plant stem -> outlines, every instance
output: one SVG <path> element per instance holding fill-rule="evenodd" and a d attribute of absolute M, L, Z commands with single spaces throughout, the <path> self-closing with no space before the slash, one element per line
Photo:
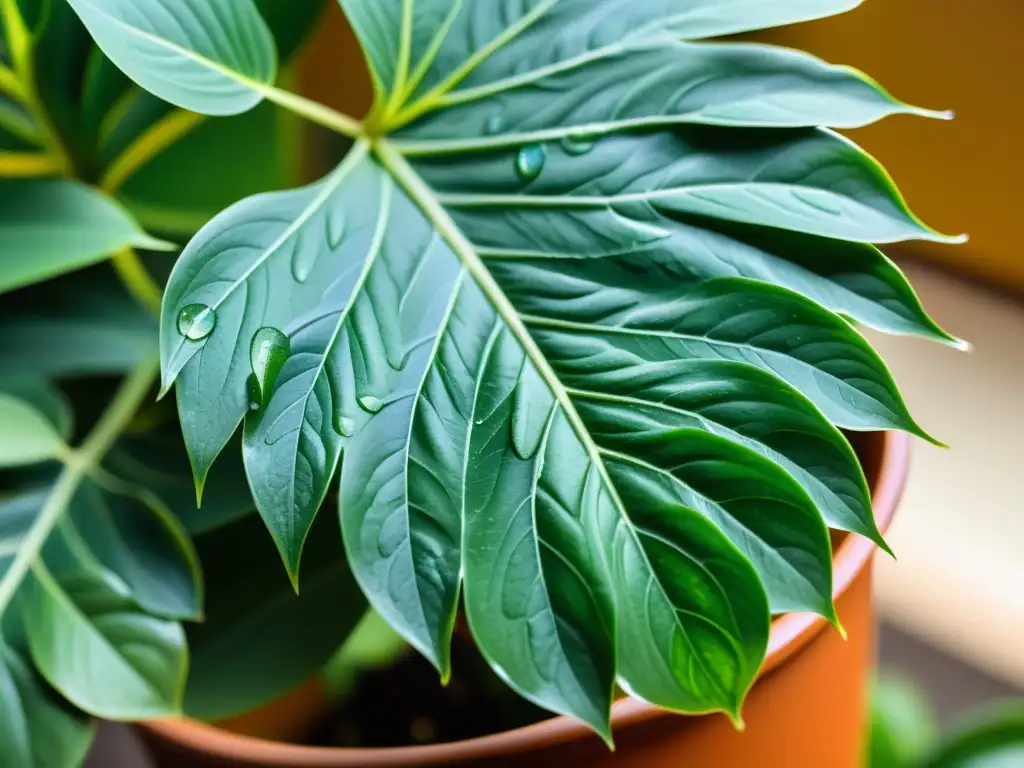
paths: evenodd
<path fill-rule="evenodd" d="M 205 119 L 204 115 L 178 109 L 163 118 L 149 128 L 115 159 L 105 171 L 99 183 L 100 188 L 109 193 L 114 193 L 133 175 L 151 159 L 163 151 L 201 123 Z"/>
<path fill-rule="evenodd" d="M 40 129 L 42 142 L 54 161 L 60 173 L 71 176 L 74 166 L 40 98 L 36 87 L 30 35 L 22 17 L 16 0 L 0 0 L 0 18 L 3 22 L 9 52 L 13 67 L 13 75 L 20 87 L 21 101 Z"/>
<path fill-rule="evenodd" d="M 0 64 L 0 92 L 20 102 L 24 101 L 24 92 L 20 82 L 14 72 L 7 66 Z"/>
<path fill-rule="evenodd" d="M 315 123 L 352 138 L 361 138 L 365 133 L 363 123 L 345 114 L 336 111 L 317 102 L 282 89 L 253 82 L 251 86 L 269 100 Z"/>
<path fill-rule="evenodd" d="M 162 300 L 162 289 L 152 277 L 133 248 L 127 247 L 115 253 L 111 258 L 113 266 L 121 280 L 131 295 L 142 305 L 159 316 Z"/>
<path fill-rule="evenodd" d="M 63 168 L 59 161 L 50 154 L 36 153 L 0 152 L 0 178 L 19 178 L 43 176 L 61 172 Z"/>
<path fill-rule="evenodd" d="M 102 460 L 113 444 L 129 424 L 135 412 L 144 400 L 157 378 L 158 363 L 154 358 L 140 365 L 130 373 L 94 428 L 79 449 L 68 453 L 64 466 L 44 505 L 21 544 L 16 555 L 0 581 L 0 613 L 6 607 L 41 550 L 52 530 L 66 510 L 82 481 Z"/>

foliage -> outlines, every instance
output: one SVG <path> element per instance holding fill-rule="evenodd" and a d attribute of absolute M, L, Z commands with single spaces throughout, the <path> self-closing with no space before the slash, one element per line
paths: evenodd
<path fill-rule="evenodd" d="M 928 706 L 921 693 L 913 684 L 903 680 L 883 677 L 876 686 L 872 702 L 872 724 L 868 768 L 1010 768 L 1024 763 L 1024 705 L 1020 702 L 1007 702 L 988 705 L 959 718 L 941 737 Z"/>
<path fill-rule="evenodd" d="M 477 647 L 516 691 L 547 709 L 581 718 L 610 741 L 609 712 L 614 686 L 681 713 L 724 711 L 735 719 L 764 656 L 772 614 L 812 610 L 834 622 L 829 526 L 881 541 L 861 466 L 841 430 L 902 429 L 930 439 L 909 413 L 889 372 L 856 326 L 959 344 L 930 320 L 902 274 L 873 244 L 918 239 L 952 243 L 914 217 L 879 163 L 833 129 L 856 128 L 895 113 L 945 117 L 901 103 L 861 73 L 785 49 L 709 39 L 847 11 L 856 0 L 340 0 L 365 51 L 377 102 L 362 122 L 277 86 L 281 65 L 316 19 L 320 3 L 267 0 L 0 0 L 3 36 L 0 76 L 0 276 L 0 351 L 12 381 L 0 389 L 3 655 L 0 754 L 12 765 L 74 766 L 89 742 L 86 714 L 129 720 L 182 712 L 218 718 L 271 700 L 325 664 L 365 610 L 361 592 L 390 626 L 448 676 L 450 639 L 461 595 Z M 278 129 L 286 112 L 351 138 L 349 154 L 318 182 L 282 191 L 281 157 L 296 147 Z M 158 332 L 161 392 L 175 392 L 181 432 L 152 398 Z M 298 596 L 269 562 L 255 510 L 267 526 Z M 246 671 L 283 657 L 290 661 L 255 685 Z M 154 252 L 183 237 L 192 238 L 175 262 Z M 340 523 L 316 516 L 326 499 L 340 508 Z"/>

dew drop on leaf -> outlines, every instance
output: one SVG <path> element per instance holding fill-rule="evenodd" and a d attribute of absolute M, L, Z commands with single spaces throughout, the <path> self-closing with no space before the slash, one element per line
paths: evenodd
<path fill-rule="evenodd" d="M 356 423 L 354 419 L 348 417 L 340 416 L 335 418 L 334 425 L 336 432 L 343 437 L 350 437 L 354 434 L 356 427 Z"/>
<path fill-rule="evenodd" d="M 327 216 L 327 241 L 331 250 L 336 250 L 343 241 L 345 233 L 345 219 L 343 214 L 339 211 L 330 211 Z"/>
<path fill-rule="evenodd" d="M 210 335 L 216 326 L 216 316 L 214 310 L 203 304 L 191 304 L 184 307 L 178 315 L 178 329 L 181 334 L 191 340 L 196 341 L 204 339 Z"/>
<path fill-rule="evenodd" d="M 288 337 L 281 331 L 272 327 L 262 327 L 254 334 L 250 348 L 250 361 L 255 381 L 254 399 L 259 408 L 267 404 L 274 384 L 290 353 L 290 343 Z"/>
<path fill-rule="evenodd" d="M 566 154 L 574 156 L 580 156 L 589 153 L 597 143 L 597 139 L 594 135 L 581 132 L 572 132 L 563 137 L 560 143 L 563 150 Z"/>
<path fill-rule="evenodd" d="M 384 404 L 382 400 L 374 396 L 366 396 L 358 397 L 358 402 L 361 408 L 369 413 L 374 414 L 379 413 L 382 409 Z"/>
<path fill-rule="evenodd" d="M 544 167 L 547 156 L 547 152 L 543 145 L 531 145 L 521 149 L 517 155 L 515 163 L 517 173 L 524 181 L 531 181 L 539 177 Z"/>
<path fill-rule="evenodd" d="M 304 283 L 310 276 L 320 256 L 320 249 L 314 244 L 310 244 L 299 238 L 294 242 L 291 269 L 294 279 L 300 283 Z"/>
<path fill-rule="evenodd" d="M 254 411 L 260 410 L 262 406 L 262 399 L 260 387 L 257 377 L 254 374 L 249 376 L 247 381 L 249 396 L 249 410 Z"/>

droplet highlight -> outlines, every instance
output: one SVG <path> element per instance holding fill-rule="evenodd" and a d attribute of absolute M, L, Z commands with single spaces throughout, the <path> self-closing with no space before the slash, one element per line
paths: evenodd
<path fill-rule="evenodd" d="M 581 156 L 590 152 L 595 146 L 597 142 L 597 138 L 595 135 L 582 132 L 572 132 L 563 137 L 560 143 L 563 150 L 566 154 L 574 156 Z"/>
<path fill-rule="evenodd" d="M 212 333 L 216 324 L 216 316 L 214 310 L 203 304 L 190 304 L 182 309 L 178 317 L 178 329 L 181 334 L 190 340 L 197 341 L 204 339 Z"/>
<path fill-rule="evenodd" d="M 355 433 L 356 423 L 354 419 L 342 416 L 335 419 L 334 427 L 340 436 L 345 437 L 350 437 Z"/>
<path fill-rule="evenodd" d="M 346 229 L 345 218 L 341 212 L 337 211 L 331 211 L 327 217 L 327 241 L 331 250 L 336 250 L 341 244 L 344 238 Z"/>
<path fill-rule="evenodd" d="M 521 149 L 517 154 L 515 162 L 516 171 L 521 178 L 526 181 L 531 181 L 539 177 L 544 167 L 547 157 L 547 151 L 543 145 L 531 145 Z"/>
<path fill-rule="evenodd" d="M 250 347 L 250 360 L 255 384 L 251 389 L 251 400 L 257 403 L 257 408 L 265 406 L 269 400 L 274 384 L 290 353 L 290 341 L 282 331 L 272 327 L 265 327 L 259 329 L 253 336 Z"/>
<path fill-rule="evenodd" d="M 366 396 L 358 397 L 358 402 L 360 407 L 367 412 L 373 414 L 379 413 L 382 409 L 384 404 L 382 400 L 374 396 Z"/>

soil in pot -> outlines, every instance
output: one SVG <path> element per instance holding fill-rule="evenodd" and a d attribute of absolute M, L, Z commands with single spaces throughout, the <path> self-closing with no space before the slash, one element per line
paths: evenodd
<path fill-rule="evenodd" d="M 308 745 L 338 747 L 392 747 L 457 741 L 512 729 L 550 718 L 551 714 L 519 697 L 490 668 L 470 641 L 455 634 L 452 647 L 452 676 L 447 685 L 442 685 L 437 672 L 423 657 L 412 651 L 403 652 L 387 667 L 360 672 L 339 705 L 302 742 Z"/>

